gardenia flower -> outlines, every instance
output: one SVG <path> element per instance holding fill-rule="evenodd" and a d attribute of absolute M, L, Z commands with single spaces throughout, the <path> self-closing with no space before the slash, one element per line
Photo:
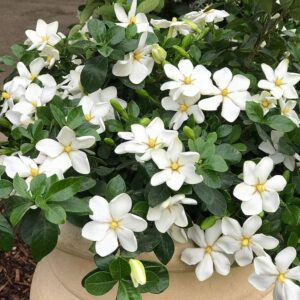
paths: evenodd
<path fill-rule="evenodd" d="M 71 167 L 73 167 L 76 172 L 83 174 L 90 174 L 90 167 L 88 159 L 86 153 L 79 150 L 90 148 L 95 142 L 95 137 L 89 136 L 76 137 L 75 132 L 71 129 L 66 126 L 62 128 L 57 137 L 57 141 L 48 138 L 39 141 L 36 145 L 36 149 L 43 154 L 47 156 L 47 158 L 42 165 L 45 169 L 50 168 L 59 170 L 63 173 Z"/>
<path fill-rule="evenodd" d="M 162 149 L 158 149 L 152 152 L 152 159 L 161 171 L 153 175 L 151 179 L 151 186 L 157 186 L 165 182 L 169 188 L 175 191 L 178 191 L 184 183 L 191 184 L 197 184 L 203 181 L 203 177 L 195 173 L 196 168 L 195 164 L 199 161 L 200 157 L 199 153 L 195 152 L 183 152 L 183 147 L 181 142 L 177 137 L 173 142 L 166 151 Z"/>
<path fill-rule="evenodd" d="M 5 115 L 8 120 L 13 124 L 13 128 L 20 127 L 28 128 L 26 127 L 33 122 L 32 116 L 26 115 L 27 114 L 22 114 L 19 112 L 11 110 L 8 110 Z"/>
<path fill-rule="evenodd" d="M 147 161 L 151 159 L 151 155 L 156 149 L 160 149 L 169 146 L 172 142 L 178 135 L 178 131 L 169 130 L 165 130 L 163 121 L 158 117 L 153 120 L 150 123 L 147 127 L 145 127 L 139 124 L 135 124 L 131 125 L 131 132 L 119 132 L 117 136 L 128 141 L 117 146 L 114 153 L 120 154 L 129 153 L 133 153 L 139 155 L 139 161 Z"/>
<path fill-rule="evenodd" d="M 269 92 L 265 91 L 264 90 L 261 94 L 255 95 L 252 98 L 253 101 L 259 104 L 263 110 L 265 116 L 269 111 L 269 110 L 276 107 L 277 103 L 277 99 L 270 94 Z"/>
<path fill-rule="evenodd" d="M 46 58 L 45 65 L 48 69 L 51 69 L 54 65 L 56 61 L 59 61 L 60 57 L 59 51 L 53 47 L 47 45 L 40 53 L 40 56 Z"/>
<path fill-rule="evenodd" d="M 224 276 L 229 274 L 231 265 L 229 260 L 218 245 L 219 243 L 219 239 L 222 233 L 221 230 L 221 221 L 217 221 L 216 224 L 211 227 L 204 232 L 198 225 L 194 224 L 194 226 L 188 229 L 188 236 L 192 241 L 200 247 L 198 248 L 188 248 L 183 251 L 181 256 L 181 260 L 185 263 L 189 265 L 194 265 L 198 264 L 195 271 L 197 277 L 199 281 L 203 281 L 209 278 L 213 275 L 214 269 L 218 273 Z"/>
<path fill-rule="evenodd" d="M 289 59 L 283 59 L 274 71 L 270 66 L 266 64 L 262 64 L 261 66 L 267 80 L 260 80 L 257 86 L 263 89 L 270 90 L 271 94 L 275 97 L 279 99 L 283 96 L 288 99 L 297 99 L 298 95 L 296 90 L 294 86 L 299 82 L 300 78 L 300 74 L 292 73 L 287 72 L 289 63 Z"/>
<path fill-rule="evenodd" d="M 162 99 L 162 106 L 165 110 L 170 111 L 176 111 L 170 122 L 170 128 L 171 126 L 174 130 L 178 130 L 181 126 L 189 117 L 189 116 L 193 115 L 194 119 L 195 119 L 196 123 L 200 124 L 204 121 L 205 117 L 202 111 L 195 103 L 198 102 L 198 97 L 186 97 L 182 96 L 176 101 L 175 101 L 170 97 L 166 97 Z"/>
<path fill-rule="evenodd" d="M 250 85 L 250 80 L 242 75 L 233 75 L 231 71 L 227 68 L 222 68 L 224 69 L 219 70 L 214 73 L 213 78 L 217 86 L 216 86 L 211 94 L 215 96 L 201 100 L 198 105 L 202 109 L 206 111 L 216 111 L 218 107 L 222 104 L 222 110 L 221 114 L 224 119 L 229 122 L 234 122 L 238 117 L 241 110 L 245 110 L 246 102 L 252 99 L 251 98 L 250 94 L 247 90 Z"/>
<path fill-rule="evenodd" d="M 170 197 L 162 203 L 154 207 L 149 207 L 147 216 L 147 220 L 156 222 L 154 223 L 158 231 L 164 233 L 168 231 L 171 227 L 174 224 L 180 227 L 185 227 L 188 225 L 188 221 L 183 204 L 190 205 L 197 205 L 197 201 L 193 199 L 186 198 L 184 194 L 179 194 L 172 197 Z"/>
<path fill-rule="evenodd" d="M 195 68 L 190 60 L 186 59 L 180 61 L 177 68 L 171 64 L 165 64 L 164 69 L 166 76 L 172 80 L 165 83 L 161 86 L 161 90 L 170 90 L 173 100 L 177 100 L 181 96 L 192 97 L 196 97 L 200 98 L 200 94 L 206 94 L 211 92 L 213 86 L 210 78 L 211 74 L 205 67 L 201 65 L 197 65 Z"/>
<path fill-rule="evenodd" d="M 135 288 L 136 288 L 140 285 L 145 285 L 147 281 L 146 274 L 144 266 L 140 260 L 134 259 L 129 259 L 129 263 L 131 270 L 130 277 L 131 275 L 132 282 Z"/>
<path fill-rule="evenodd" d="M 201 23 L 203 19 L 205 22 L 206 23 L 210 23 L 215 22 L 213 23 L 222 22 L 224 19 L 230 15 L 224 10 L 219 10 L 215 9 L 205 10 L 206 9 L 199 11 L 193 11 L 185 15 L 184 18 L 192 21 L 197 24 Z"/>
<path fill-rule="evenodd" d="M 129 11 L 127 15 L 124 9 L 120 4 L 116 3 L 114 5 L 114 9 L 117 19 L 122 23 L 117 23 L 117 25 L 126 28 L 131 24 L 135 24 L 137 28 L 137 32 L 139 33 L 141 32 L 152 31 L 152 27 L 150 26 L 147 18 L 145 14 L 144 13 L 140 13 L 136 14 L 137 6 L 137 0 L 133 0 Z"/>
<path fill-rule="evenodd" d="M 175 225 L 172 225 L 168 231 L 168 233 L 171 237 L 172 239 L 178 243 L 184 244 L 188 242 L 188 238 L 185 229 L 182 228 Z"/>
<path fill-rule="evenodd" d="M 36 79 L 39 79 L 39 75 L 42 70 L 45 66 L 45 64 L 44 59 L 40 57 L 33 60 L 29 65 L 29 69 L 27 68 L 23 62 L 18 62 L 17 67 L 18 72 L 21 78 L 27 79 L 27 84 L 29 84 Z"/>
<path fill-rule="evenodd" d="M 278 192 L 283 191 L 287 183 L 283 176 L 277 175 L 269 179 L 268 178 L 274 166 L 273 160 L 269 157 L 265 157 L 257 164 L 251 161 L 246 161 L 244 164 L 243 176 L 244 174 L 244 182 L 240 183 L 234 188 L 233 195 L 238 199 L 242 201 L 241 208 L 245 215 L 256 215 L 264 211 L 271 213 L 273 213 L 279 208 L 280 200 Z"/>
<path fill-rule="evenodd" d="M 279 103 L 281 112 L 281 115 L 288 117 L 289 119 L 295 123 L 298 128 L 300 124 L 300 119 L 296 111 L 294 110 L 297 104 L 297 101 L 291 100 L 286 101 L 283 99 L 279 99 Z"/>
<path fill-rule="evenodd" d="M 242 227 L 238 221 L 232 218 L 226 217 L 222 218 L 222 233 L 225 235 L 220 238 L 219 242 L 219 246 L 228 254 L 234 254 L 235 260 L 239 266 L 245 266 L 251 264 L 253 260 L 253 252 L 258 256 L 268 256 L 264 249 L 270 250 L 276 248 L 280 242 L 275 238 L 261 234 L 255 234 L 262 224 L 262 219 L 258 216 L 250 216 L 244 223 Z"/>
<path fill-rule="evenodd" d="M 178 21 L 177 18 L 174 17 L 171 21 L 164 19 L 151 19 L 150 23 L 155 27 L 161 29 L 171 28 L 172 29 L 172 33 L 171 37 L 175 38 L 178 34 L 179 33 L 185 36 L 191 32 L 191 27 L 187 24 L 182 21 Z"/>
<path fill-rule="evenodd" d="M 296 281 L 300 281 L 300 268 L 299 266 L 289 269 L 289 267 L 292 263 L 296 257 L 297 253 L 294 247 L 287 247 L 278 253 L 275 258 L 275 265 L 272 261 L 271 257 L 258 257 L 254 259 L 254 265 L 255 271 L 249 278 L 249 282 L 256 288 L 260 291 L 264 291 L 270 288 L 274 283 L 275 285 L 273 293 L 274 300 L 293 300 L 300 299 L 300 287 L 293 282 Z"/>
<path fill-rule="evenodd" d="M 86 223 L 82 229 L 82 236 L 87 239 L 95 242 L 95 248 L 98 255 L 104 257 L 114 252 L 118 248 L 119 244 L 127 251 L 134 252 L 137 250 L 137 241 L 134 232 L 143 232 L 147 227 L 147 222 L 143 219 L 130 213 L 132 202 L 130 196 L 124 193 L 119 195 L 109 202 L 105 199 L 99 196 L 95 196 L 89 200 L 89 206 L 93 213 L 90 217 L 93 221 Z"/>
<path fill-rule="evenodd" d="M 39 19 L 36 26 L 36 30 L 27 30 L 25 33 L 26 35 L 29 39 L 31 43 L 31 46 L 27 49 L 30 50 L 36 49 L 40 51 L 44 49 L 47 44 L 53 46 L 60 42 L 61 39 L 57 32 L 59 24 L 57 21 L 48 24 L 44 21 L 40 19 Z"/>
<path fill-rule="evenodd" d="M 126 54 L 123 60 L 117 62 L 113 67 L 112 72 L 114 76 L 120 77 L 124 77 L 129 76 L 129 79 L 132 83 L 137 84 L 141 83 L 147 76 L 151 74 L 154 66 L 154 61 L 151 55 L 152 45 L 146 45 L 147 34 L 146 32 L 141 35 L 139 43 L 137 49 L 133 52 Z"/>
<path fill-rule="evenodd" d="M 284 133 L 277 131 L 273 130 L 272 132 L 271 130 L 271 141 L 269 140 L 264 141 L 260 144 L 258 148 L 262 151 L 268 154 L 269 154 L 269 156 L 273 161 L 275 165 L 278 164 L 283 163 L 285 167 L 289 169 L 290 171 L 294 171 L 295 167 L 295 160 L 294 156 L 290 155 L 282 154 L 284 153 L 279 152 L 279 142 L 280 138 L 284 136 Z"/>
<path fill-rule="evenodd" d="M 78 99 L 83 97 L 84 95 L 83 87 L 82 87 L 80 79 L 81 75 L 81 73 L 84 67 L 83 65 L 78 65 L 75 70 L 71 70 L 69 74 L 65 76 L 64 77 L 65 80 L 60 84 L 60 88 L 64 91 L 63 95 L 62 95 L 64 98 L 69 97 L 69 99 Z"/>

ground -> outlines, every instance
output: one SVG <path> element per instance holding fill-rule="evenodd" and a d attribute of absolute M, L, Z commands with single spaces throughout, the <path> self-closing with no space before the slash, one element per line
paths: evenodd
<path fill-rule="evenodd" d="M 25 40 L 25 35 L 24 33 L 26 29 L 35 29 L 36 22 L 38 18 L 43 19 L 48 22 L 58 20 L 60 24 L 60 31 L 66 33 L 67 27 L 77 21 L 77 6 L 85 2 L 85 0 L 0 0 L 0 9 L 1 13 L 0 24 L 0 56 L 4 54 L 10 54 L 9 49 L 12 44 L 17 42 L 21 42 Z M 30 252 L 26 246 L 20 242 L 17 242 L 13 250 L 7 253 L 0 252 L 0 300 L 29 300 L 30 285 L 35 265 L 30 256 Z M 1 82 L 7 73 L 0 74 L 0 81 Z M 3 84 L 0 83 L 0 91 Z"/>

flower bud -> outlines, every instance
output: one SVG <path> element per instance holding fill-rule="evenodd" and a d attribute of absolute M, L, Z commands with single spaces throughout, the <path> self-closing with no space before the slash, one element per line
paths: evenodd
<path fill-rule="evenodd" d="M 139 125 L 146 126 L 152 121 L 148 118 L 144 118 L 142 119 L 141 119 L 139 123 L 141 124 Z"/>
<path fill-rule="evenodd" d="M 160 45 L 156 44 L 154 44 L 152 48 L 152 56 L 154 60 L 157 64 L 161 64 L 165 61 L 167 57 L 167 53 Z"/>
<path fill-rule="evenodd" d="M 105 143 L 111 146 L 116 146 L 115 141 L 114 143 L 113 139 L 109 138 L 104 138 L 104 143 Z"/>
<path fill-rule="evenodd" d="M 190 56 L 182 47 L 175 45 L 171 47 L 178 52 L 181 56 L 186 58 L 189 59 L 190 59 Z"/>
<path fill-rule="evenodd" d="M 221 218 L 217 216 L 210 216 L 203 220 L 200 226 L 202 230 L 206 230 L 213 226 L 217 221 L 217 220 Z"/>
<path fill-rule="evenodd" d="M 289 170 L 285 170 L 283 174 L 283 176 L 287 182 L 289 182 L 290 176 L 290 171 Z"/>
<path fill-rule="evenodd" d="M 192 128 L 188 127 L 189 126 L 184 126 L 183 131 L 186 136 L 191 139 L 195 139 L 195 134 Z"/>
<path fill-rule="evenodd" d="M 128 119 L 128 115 L 124 108 L 121 105 L 116 99 L 112 99 L 110 102 L 113 108 L 120 114 L 122 118 L 126 120 Z"/>
<path fill-rule="evenodd" d="M 150 96 L 148 92 L 146 90 L 142 89 L 139 89 L 135 90 L 136 94 L 140 96 L 145 98 L 149 98 Z"/>
<path fill-rule="evenodd" d="M 131 259 L 130 258 L 129 263 L 131 270 L 131 274 L 130 274 L 134 287 L 136 288 L 140 285 L 145 285 L 146 283 L 146 274 L 144 266 L 141 261 L 140 261 L 136 259 Z"/>

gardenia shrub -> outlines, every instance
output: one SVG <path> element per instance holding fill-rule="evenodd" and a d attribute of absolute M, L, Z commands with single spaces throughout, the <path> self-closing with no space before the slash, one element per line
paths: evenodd
<path fill-rule="evenodd" d="M 96 268 L 82 280 L 82 285 L 93 295 L 103 295 L 117 284 L 117 300 L 140 299 L 142 293 L 162 293 L 168 286 L 167 265 L 173 255 L 176 243 L 194 242 L 194 247 L 187 246 L 180 256 L 184 263 L 195 266 L 195 276 L 201 281 L 209 279 L 215 272 L 228 277 L 232 267 L 254 264 L 254 271 L 248 282 L 262 291 L 274 286 L 274 299 L 300 300 L 299 240 L 300 236 L 300 178 L 299 174 L 300 124 L 297 84 L 300 79 L 300 34 L 299 23 L 300 9 L 298 0 L 270 0 L 216 1 L 208 7 L 205 0 L 192 3 L 157 0 L 109 1 L 91 0 L 81 7 L 80 23 L 72 26 L 67 36 L 58 32 L 58 22 L 48 23 L 38 19 L 36 29 L 26 30 L 26 43 L 11 46 L 14 56 L 2 56 L 1 62 L 15 68 L 3 85 L 1 96 L 1 131 L 9 138 L 1 143 L 0 190 L 2 213 L 0 217 L 0 249 L 11 250 L 16 233 L 30 246 L 35 260 L 39 261 L 56 247 L 60 224 L 67 221 L 82 227 L 82 237 L 92 242 L 90 250 L 95 256 Z M 153 252 L 161 263 L 138 260 L 139 253 Z"/>

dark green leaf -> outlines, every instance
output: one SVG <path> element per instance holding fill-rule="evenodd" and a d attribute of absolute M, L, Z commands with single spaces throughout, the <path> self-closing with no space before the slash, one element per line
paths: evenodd
<path fill-rule="evenodd" d="M 88 21 L 88 30 L 91 35 L 97 42 L 101 42 L 105 41 L 106 37 L 106 27 L 104 22 L 97 19 L 92 19 Z"/>
<path fill-rule="evenodd" d="M 22 178 L 17 174 L 14 178 L 13 181 L 13 186 L 18 195 L 24 198 L 26 198 L 30 199 L 31 197 L 28 191 L 28 186 L 24 179 Z"/>
<path fill-rule="evenodd" d="M 125 182 L 121 176 L 119 175 L 117 175 L 117 176 L 113 178 L 108 182 L 107 186 L 106 195 L 107 199 L 111 200 L 112 199 L 120 194 L 124 193 L 126 190 L 126 186 Z"/>
<path fill-rule="evenodd" d="M 248 101 L 246 104 L 246 113 L 249 119 L 254 122 L 258 123 L 262 122 L 264 116 L 263 111 L 263 110 L 259 104 L 255 102 L 251 101 Z"/>
<path fill-rule="evenodd" d="M 66 213 L 64 209 L 60 206 L 52 204 L 50 204 L 46 206 L 46 207 L 43 211 L 47 220 L 52 223 L 55 224 L 64 224 L 66 220 Z"/>
<path fill-rule="evenodd" d="M 149 191 L 148 198 L 148 202 L 149 206 L 154 207 L 160 204 L 168 199 L 171 195 L 171 191 L 168 187 L 164 185 L 159 185 L 161 186 L 150 186 Z"/>
<path fill-rule="evenodd" d="M 0 181 L 0 199 L 8 198 L 11 193 L 13 190 L 13 185 L 10 181 L 2 179 Z"/>
<path fill-rule="evenodd" d="M 167 232 L 166 234 L 161 234 L 161 242 L 154 248 L 154 252 L 158 259 L 165 265 L 170 261 L 173 256 L 174 252 L 174 243 L 172 239 Z"/>
<path fill-rule="evenodd" d="M 120 257 L 112 261 L 109 266 L 110 273 L 113 279 L 117 280 L 128 279 L 129 279 L 131 270 L 129 263 L 124 259 Z"/>
<path fill-rule="evenodd" d="M 105 294 L 113 288 L 117 281 L 112 278 L 111 274 L 107 272 L 100 271 L 92 274 L 84 279 L 83 284 L 86 290 L 91 294 L 95 296 L 100 296 Z"/>
<path fill-rule="evenodd" d="M 288 118 L 284 116 L 278 115 L 274 115 L 276 116 L 272 116 L 267 119 L 266 124 L 270 126 L 272 128 L 281 132 L 289 132 L 293 131 L 296 127 L 295 123 L 294 123 Z"/>
<path fill-rule="evenodd" d="M 8 222 L 5 217 L 1 214 L 0 215 L 0 250 L 5 251 L 10 251 L 14 244 L 14 237 L 13 230 Z"/>
<path fill-rule="evenodd" d="M 126 282 L 122 281 L 119 284 L 118 290 L 117 293 L 117 300 L 142 300 L 141 296 L 137 290 L 132 286 L 133 285 Z"/>

